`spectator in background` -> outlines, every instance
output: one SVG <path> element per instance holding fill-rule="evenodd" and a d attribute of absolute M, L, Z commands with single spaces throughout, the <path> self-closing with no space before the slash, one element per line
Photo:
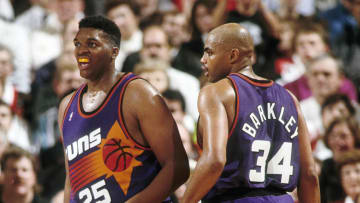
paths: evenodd
<path fill-rule="evenodd" d="M 35 106 L 37 114 L 35 114 L 36 123 L 33 130 L 33 144 L 37 152 L 41 149 L 45 150 L 52 147 L 59 141 L 60 135 L 59 129 L 57 125 L 58 109 L 58 104 L 61 98 L 67 93 L 72 90 L 77 89 L 85 80 L 81 78 L 79 70 L 77 66 L 76 61 L 72 61 L 67 60 L 67 56 L 65 55 L 60 56 L 56 62 L 56 70 L 51 86 L 43 87 L 40 90 L 35 102 L 36 106 Z M 43 99 L 46 98 L 46 101 Z"/>
<path fill-rule="evenodd" d="M 26 11 L 16 18 L 16 23 L 28 28 L 31 34 L 31 47 L 32 67 L 36 70 L 46 63 L 60 55 L 62 48 L 62 43 L 61 34 L 66 23 L 73 18 L 77 18 L 78 20 L 84 16 L 83 12 L 84 8 L 84 0 L 31 0 L 32 5 L 31 8 Z"/>
<path fill-rule="evenodd" d="M 97 15 L 101 15 L 105 14 L 105 5 L 107 0 L 86 0 L 85 3 L 85 9 L 84 11 L 86 16 Z"/>
<path fill-rule="evenodd" d="M 64 24 L 64 29 L 62 33 L 62 53 L 59 55 L 65 55 L 67 56 L 67 60 L 72 61 L 76 61 L 74 54 L 74 50 L 75 48 L 73 42 L 73 40 L 78 30 L 78 24 L 79 20 L 75 18 L 72 19 L 68 21 L 67 21 L 65 25 Z M 54 75 L 56 68 L 56 60 L 58 59 L 53 59 L 38 69 L 35 73 L 35 77 L 32 84 L 31 89 L 31 93 L 32 95 L 36 95 L 38 90 L 41 86 L 45 86 L 50 85 Z"/>
<path fill-rule="evenodd" d="M 5 133 L 0 130 L 0 160 L 5 150 L 10 146 Z M 0 171 L 0 186 L 4 184 L 4 181 L 1 169 Z M 0 113 L 0 119 L 2 119 L 2 115 Z M 1 121 L 0 124 L 1 126 Z M 0 166 L 1 168 L 1 163 Z"/>
<path fill-rule="evenodd" d="M 178 11 L 174 10 L 172 11 L 164 12 L 163 14 L 162 21 L 161 25 L 164 30 L 166 33 L 169 39 L 169 43 L 171 48 L 171 58 L 175 58 L 177 55 L 181 46 L 183 43 L 188 41 L 189 39 L 189 30 L 187 20 L 185 15 Z"/>
<path fill-rule="evenodd" d="M 13 20 L 15 15 L 14 12 L 12 5 L 10 0 L 1 0 L 0 3 L 0 18 L 2 18 L 6 20 Z"/>
<path fill-rule="evenodd" d="M 10 106 L 6 103 L 4 101 L 0 100 L 0 131 L 1 133 L 6 135 L 6 137 L 10 144 L 12 144 L 22 148 L 29 151 L 31 150 L 31 147 L 29 137 L 29 128 L 26 122 L 12 111 Z"/>
<path fill-rule="evenodd" d="M 51 30 L 55 29 L 51 26 L 54 26 L 50 20 L 54 17 L 48 17 L 51 15 L 55 15 L 55 7 L 56 1 L 42 0 L 31 0 L 28 2 L 32 5 L 30 7 L 18 16 L 16 17 L 15 22 L 17 24 L 21 25 L 25 27 L 31 31 L 40 30 Z"/>
<path fill-rule="evenodd" d="M 184 14 L 177 11 L 164 12 L 163 16 L 162 27 L 166 33 L 169 39 L 171 63 L 174 68 L 192 75 L 195 77 L 199 77 L 202 71 L 200 61 L 200 59 L 186 48 L 187 47 L 182 45 L 188 41 L 189 41 L 190 35 L 187 20 Z"/>
<path fill-rule="evenodd" d="M 346 25 L 342 31 L 344 33 L 336 39 L 334 47 L 334 53 L 338 56 L 342 58 L 344 62 L 344 71 L 347 77 L 349 77 L 354 83 L 357 88 L 358 96 L 360 92 L 360 67 L 359 63 L 360 59 L 360 0 L 344 0 L 342 2 L 348 4 L 348 8 L 356 22 L 356 25 Z"/>
<path fill-rule="evenodd" d="M 50 203 L 63 203 L 64 201 L 64 191 L 62 191 L 64 190 L 60 191 L 52 198 Z"/>
<path fill-rule="evenodd" d="M 297 20 L 289 19 L 279 18 L 280 27 L 279 36 L 279 42 L 274 50 L 273 57 L 266 62 L 268 67 L 269 71 L 267 75 L 268 79 L 277 80 L 278 83 L 282 85 L 282 81 L 280 79 L 282 73 L 287 73 L 284 70 L 288 69 L 288 66 L 292 67 L 291 66 L 295 65 L 292 58 L 294 53 L 293 46 L 293 41 L 295 34 L 295 29 L 297 26 Z"/>
<path fill-rule="evenodd" d="M 275 68 L 280 76 L 281 77 L 277 82 L 282 85 L 286 85 L 299 79 L 306 71 L 305 66 L 307 62 L 313 58 L 323 54 L 329 52 L 328 40 L 326 32 L 321 24 L 314 22 L 307 21 L 305 22 L 300 22 L 294 25 L 293 29 L 294 35 L 292 38 L 292 52 L 290 60 L 287 62 L 281 63 L 275 62 L 277 66 Z M 295 91 L 293 93 L 299 98 Z"/>
<path fill-rule="evenodd" d="M 36 30 L 32 31 L 31 38 L 31 49 L 32 65 L 33 69 L 37 70 L 43 65 L 56 58 L 62 53 L 63 46 L 62 35 L 64 28 L 67 22 L 73 19 L 80 20 L 84 15 L 84 0 L 55 0 L 53 8 L 54 11 L 52 15 L 49 15 L 49 24 L 53 27 L 44 29 Z"/>
<path fill-rule="evenodd" d="M 191 10 L 190 23 L 191 32 L 191 36 L 189 41 L 183 44 L 181 49 L 193 58 L 192 62 L 193 66 L 197 67 L 187 71 L 189 73 L 193 75 L 198 78 L 201 76 L 202 72 L 200 60 L 203 53 L 204 45 L 204 41 L 206 37 L 210 30 L 214 28 L 213 15 L 215 8 L 216 10 L 217 2 L 216 0 L 199 0 L 195 1 Z"/>
<path fill-rule="evenodd" d="M 185 150 L 189 159 L 189 163 L 190 171 L 191 172 L 195 169 L 197 161 L 199 154 L 197 150 L 196 146 L 194 142 L 193 135 L 195 123 L 191 116 L 187 115 L 185 110 L 186 106 L 183 95 L 179 91 L 175 90 L 168 89 L 162 94 L 168 107 L 172 114 L 177 124 L 182 142 Z M 178 199 L 182 197 L 186 189 L 186 184 L 184 184 L 175 191 L 175 195 Z"/>
<path fill-rule="evenodd" d="M 337 171 L 339 172 L 339 176 L 341 183 L 341 185 L 346 195 L 346 196 L 342 202 L 345 203 L 351 203 L 358 202 L 360 197 L 360 151 L 358 150 L 350 150 L 350 151 L 343 153 L 343 154 L 339 159 L 337 163 Z"/>
<path fill-rule="evenodd" d="M 195 132 L 195 122 L 190 115 L 186 113 L 186 105 L 185 100 L 183 96 L 180 91 L 169 89 L 162 93 L 163 97 L 164 97 L 168 107 L 172 114 L 176 122 L 183 125 L 191 135 Z"/>
<path fill-rule="evenodd" d="M 123 67 L 123 63 L 126 57 L 130 54 L 136 52 L 140 50 L 142 46 L 142 32 L 139 28 L 139 22 L 140 8 L 134 1 L 128 0 L 109 0 L 105 7 L 107 17 L 115 22 L 119 28 L 121 32 L 122 36 L 119 53 L 117 57 L 115 62 L 115 66 L 117 71 L 121 71 Z"/>
<path fill-rule="evenodd" d="M 19 109 L 17 108 L 18 98 L 18 93 L 14 86 L 10 80 L 10 77 L 13 71 L 13 55 L 12 53 L 7 47 L 0 44 L 0 99 L 7 103 L 7 104 L 11 106 L 12 111 L 17 112 L 19 112 Z"/>
<path fill-rule="evenodd" d="M 309 131 L 310 137 L 312 142 L 316 142 L 317 139 L 321 137 L 321 136 L 324 131 L 322 124 L 321 115 L 321 106 L 324 102 L 327 97 L 338 92 L 340 87 L 343 75 L 342 75 L 340 62 L 335 58 L 328 54 L 324 54 L 316 57 L 309 61 L 307 65 L 307 76 L 309 84 L 312 94 L 312 96 L 300 101 L 300 106 L 303 112 Z"/>
<path fill-rule="evenodd" d="M 255 73 L 259 75 L 265 77 L 270 77 L 273 73 L 273 69 L 268 67 L 267 62 L 271 60 L 274 56 L 275 52 L 273 50 L 277 45 L 279 36 L 280 24 L 277 18 L 266 6 L 261 0 L 254 0 L 250 1 L 244 0 L 237 0 L 236 3 L 235 9 L 227 13 L 225 11 L 226 6 L 222 8 L 224 8 L 225 18 L 225 22 L 229 23 L 231 22 L 238 23 L 246 28 L 251 34 L 255 45 L 254 68 Z M 221 21 L 217 19 L 214 19 L 218 26 Z M 216 11 L 220 13 L 219 9 Z"/>
<path fill-rule="evenodd" d="M 325 99 L 321 107 L 321 112 L 322 122 L 325 129 L 329 127 L 330 123 L 334 120 L 345 117 L 354 116 L 358 115 L 357 114 L 355 106 L 359 105 L 356 102 L 355 104 L 351 102 L 349 98 L 345 95 L 340 93 L 336 93 L 336 94 L 331 95 Z"/>
<path fill-rule="evenodd" d="M 298 10 L 298 6 L 301 2 L 301 0 L 281 0 L 277 2 L 279 2 L 279 6 L 275 12 L 276 12 L 277 16 L 278 16 L 284 19 L 295 19 L 304 18 L 304 15 Z M 312 0 L 310 0 L 311 2 L 315 2 Z M 308 2 L 310 1 L 308 0 Z"/>
<path fill-rule="evenodd" d="M 0 203 L 42 203 L 46 202 L 37 194 L 39 189 L 36 181 L 37 165 L 34 157 L 29 153 L 19 148 L 15 147 L 11 147 L 6 150 L 1 158 L 1 168 L 3 172 L 3 176 L 5 184 L 2 186 Z"/>
<path fill-rule="evenodd" d="M 281 78 L 277 82 L 283 85 L 295 95 L 300 101 L 309 97 L 314 93 L 312 93 L 308 83 L 308 74 L 304 73 L 308 71 L 305 66 L 311 60 L 316 57 L 320 56 L 324 54 L 329 54 L 330 52 L 329 44 L 327 34 L 321 24 L 307 21 L 303 21 L 302 23 L 298 24 L 293 41 L 294 54 L 290 63 L 284 63 L 275 69 L 281 70 L 279 71 Z M 339 91 L 348 95 L 351 100 L 357 101 L 357 94 L 356 89 L 353 83 L 347 77 L 342 77 L 341 84 Z"/>
<path fill-rule="evenodd" d="M 277 51 L 278 51 L 280 56 L 284 58 L 291 61 L 291 58 L 293 54 L 293 41 L 295 34 L 297 25 L 297 21 L 293 20 L 281 19 L 280 22 L 280 30 L 279 39 L 280 41 L 277 47 Z M 282 72 L 280 71 L 282 70 L 274 70 L 278 73 Z M 275 68 L 280 67 L 275 64 Z"/>
<path fill-rule="evenodd" d="M 40 109 L 38 105 L 39 99 L 42 101 L 39 95 L 44 93 L 44 89 L 51 89 L 53 79 L 55 74 L 58 61 L 59 61 L 61 57 L 63 61 L 68 61 L 68 63 L 76 63 L 76 60 L 74 54 L 75 47 L 73 43 L 73 40 L 78 30 L 78 20 L 74 18 L 69 21 L 65 24 L 64 30 L 62 34 L 62 52 L 59 57 L 56 58 L 41 67 L 35 72 L 35 76 L 31 88 L 31 99 L 28 104 L 28 106 L 25 110 L 26 112 L 25 116 L 31 123 L 33 126 L 35 121 L 34 118 L 38 118 L 39 114 L 46 110 L 48 107 L 43 108 L 45 109 Z M 57 98 L 53 96 L 50 98 L 55 98 L 55 102 L 50 103 L 50 107 L 57 102 Z M 48 102 L 47 100 L 43 102 Z"/>
<path fill-rule="evenodd" d="M 353 28 L 357 26 L 357 24 L 356 20 L 352 14 L 352 11 L 356 5 L 355 5 L 358 0 L 339 0 L 337 5 L 335 7 L 320 13 L 318 16 L 321 19 L 327 24 L 327 29 L 329 33 L 331 45 L 334 45 L 334 42 L 349 28 Z"/>
<path fill-rule="evenodd" d="M 22 95 L 30 93 L 31 73 L 31 68 L 30 37 L 30 33 L 27 29 L 20 25 L 15 24 L 4 20 L 0 17 L 0 43 L 4 45 L 9 48 L 14 55 L 13 61 L 14 63 L 14 71 L 11 76 L 11 80 L 15 87 Z"/>
<path fill-rule="evenodd" d="M 341 158 L 345 152 L 355 149 L 359 149 L 360 145 L 360 138 L 359 123 L 352 117 L 347 117 L 349 118 L 344 118 L 333 121 L 327 129 L 324 137 L 324 141 L 328 148 L 330 148 L 334 156 L 325 160 L 324 159 L 319 182 L 320 180 L 321 201 L 324 203 L 336 201 L 341 200 L 345 197 L 338 174 L 339 174 L 337 170 L 336 165 Z"/>
<path fill-rule="evenodd" d="M 66 55 L 62 55 L 57 61 L 57 65 L 54 77 L 51 86 L 51 90 L 46 90 L 54 92 L 54 96 L 43 96 L 49 100 L 54 100 L 49 105 L 47 110 L 37 116 L 35 124 L 33 128 L 32 140 L 33 144 L 34 152 L 39 153 L 39 157 L 41 168 L 41 172 L 39 178 L 39 183 L 44 186 L 42 193 L 42 195 L 48 199 L 52 198 L 55 194 L 64 188 L 64 181 L 66 176 L 65 171 L 65 164 L 62 143 L 60 139 L 60 135 L 58 123 L 58 104 L 60 100 L 70 92 L 79 87 L 84 81 L 84 79 L 80 77 L 80 73 L 75 61 L 68 60 Z"/>
<path fill-rule="evenodd" d="M 187 43 L 187 48 L 191 51 L 195 53 L 199 58 L 200 59 L 203 53 L 204 42 L 208 33 L 215 27 L 213 20 L 214 20 L 212 15 L 217 5 L 217 1 L 215 0 L 197 0 L 194 4 L 191 11 L 190 25 L 191 27 L 191 40 Z"/>
<path fill-rule="evenodd" d="M 325 1 L 323 0 L 263 0 L 263 3 L 277 15 L 277 16 L 295 19 L 301 19 L 305 17 L 312 17 L 315 12 L 315 8 L 316 10 L 315 4 L 319 1 Z M 324 0 L 327 1 L 334 1 L 332 0 Z"/>
<path fill-rule="evenodd" d="M 168 38 L 164 30 L 159 26 L 151 26 L 144 30 L 143 37 L 143 48 L 138 52 L 132 54 L 128 56 L 125 60 L 123 67 L 123 72 L 132 72 L 134 68 L 135 64 L 139 63 L 139 62 L 148 58 L 159 59 L 170 63 L 170 48 Z M 169 65 L 170 66 L 166 69 L 169 79 L 169 88 L 179 90 L 184 96 L 186 102 L 187 108 L 187 112 L 191 115 L 193 119 L 196 119 L 198 114 L 197 109 L 197 97 L 199 90 L 199 81 L 194 77 L 184 72 L 178 70 Z"/>
<path fill-rule="evenodd" d="M 350 117 L 354 117 L 358 122 L 360 121 L 356 107 L 358 108 L 358 103 L 352 103 L 348 97 L 343 94 L 337 93 L 327 97 L 324 101 L 321 107 L 321 117 L 323 128 L 327 129 L 334 120 L 344 118 Z M 323 160 L 332 157 L 332 152 L 324 145 L 323 140 L 321 135 L 317 141 L 313 143 L 316 147 L 314 145 L 315 151 L 312 153 L 319 159 Z"/>
<path fill-rule="evenodd" d="M 135 65 L 134 72 L 134 74 L 136 74 L 150 82 L 150 84 L 154 86 L 161 94 L 169 88 L 169 79 L 166 70 L 168 68 L 169 64 L 166 62 L 161 60 L 148 58 L 150 59 L 146 59 Z"/>
<path fill-rule="evenodd" d="M 140 29 L 143 30 L 150 25 L 156 24 L 160 24 L 161 22 L 161 14 L 159 10 L 159 0 L 132 0 L 139 5 L 140 9 L 140 13 L 139 20 L 140 20 L 139 25 Z"/>

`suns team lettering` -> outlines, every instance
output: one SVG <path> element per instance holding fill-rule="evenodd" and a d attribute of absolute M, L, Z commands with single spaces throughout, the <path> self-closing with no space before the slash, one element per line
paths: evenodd
<path fill-rule="evenodd" d="M 272 120 L 277 120 L 285 127 L 286 131 L 290 134 L 290 138 L 292 139 L 298 135 L 298 126 L 297 126 L 295 118 L 291 115 L 290 118 L 284 118 L 284 112 L 286 111 L 285 107 L 281 106 L 280 112 L 276 112 L 274 111 L 275 103 L 267 103 L 266 105 L 267 109 L 266 113 L 262 105 L 258 105 L 255 112 L 251 112 L 249 116 L 251 122 L 245 122 L 242 128 L 243 131 L 249 135 L 253 137 L 255 137 L 257 132 L 257 130 L 262 123 L 267 120 L 274 119 Z M 296 129 L 295 130 L 291 130 L 292 126 L 293 126 L 296 125 Z"/>
<path fill-rule="evenodd" d="M 102 129 L 98 128 L 89 133 L 89 135 L 85 135 L 81 137 L 77 140 L 67 146 L 65 150 L 68 160 L 70 161 L 74 159 L 86 151 L 90 149 L 95 147 L 101 143 L 101 130 Z"/>

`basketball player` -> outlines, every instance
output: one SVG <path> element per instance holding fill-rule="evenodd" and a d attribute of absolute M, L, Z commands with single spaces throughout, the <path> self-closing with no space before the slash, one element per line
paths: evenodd
<path fill-rule="evenodd" d="M 298 187 L 300 202 L 313 203 L 319 202 L 319 190 L 314 161 L 312 157 L 307 130 L 304 119 L 300 111 L 298 101 L 286 90 L 272 81 L 255 75 L 252 69 L 254 53 L 254 46 L 249 32 L 238 24 L 231 23 L 222 25 L 210 32 L 204 46 L 204 54 L 201 60 L 205 73 L 210 83 L 203 87 L 199 95 L 198 106 L 200 115 L 198 140 L 203 151 L 191 178 L 181 202 L 192 203 L 196 202 L 202 198 L 204 202 L 234 202 L 238 203 L 263 202 L 270 202 L 283 203 L 294 202 L 291 196 L 286 193 Z"/>
<path fill-rule="evenodd" d="M 115 71 L 114 61 L 118 53 L 121 35 L 119 30 L 113 22 L 101 16 L 85 17 L 79 24 L 79 30 L 74 40 L 75 52 L 81 76 L 86 79 L 86 83 L 73 93 L 62 100 L 59 111 L 59 125 L 62 130 L 66 161 L 67 175 L 65 190 L 65 202 L 156 202 L 169 201 L 168 196 L 187 179 L 189 173 L 188 162 L 175 122 L 160 95 L 147 81 L 140 79 L 132 73 L 119 73 Z"/>

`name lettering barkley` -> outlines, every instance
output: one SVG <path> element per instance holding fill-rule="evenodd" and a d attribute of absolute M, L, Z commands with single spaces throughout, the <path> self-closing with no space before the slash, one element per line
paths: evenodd
<path fill-rule="evenodd" d="M 73 160 L 74 159 L 78 156 L 82 154 L 84 152 L 90 149 L 95 147 L 101 143 L 101 130 L 102 129 L 98 128 L 89 133 L 89 135 L 85 135 L 81 137 L 77 140 L 75 141 L 71 144 L 66 147 L 65 151 L 69 161 Z"/>
<path fill-rule="evenodd" d="M 257 130 L 262 123 L 267 120 L 273 119 L 274 120 L 278 120 L 285 128 L 288 133 L 291 134 L 290 138 L 292 139 L 298 135 L 298 127 L 295 119 L 292 115 L 290 118 L 283 118 L 285 110 L 286 109 L 282 106 L 279 113 L 274 111 L 275 103 L 267 103 L 267 112 L 264 112 L 264 108 L 260 105 L 257 106 L 257 113 L 256 115 L 254 111 L 249 115 L 250 119 L 253 122 L 249 123 L 244 123 L 242 130 L 249 135 L 253 137 L 255 137 L 257 132 Z M 291 131 L 291 127 L 296 124 L 296 129 L 293 131 Z"/>

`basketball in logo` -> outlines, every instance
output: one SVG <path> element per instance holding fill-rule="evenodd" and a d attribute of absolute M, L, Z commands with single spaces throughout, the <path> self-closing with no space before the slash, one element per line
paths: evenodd
<path fill-rule="evenodd" d="M 129 167 L 130 164 L 133 157 L 134 156 L 130 153 L 126 151 L 131 148 L 129 147 L 131 146 L 121 145 L 121 139 L 109 139 L 103 147 L 103 159 L 105 164 L 111 171 L 115 172 L 119 172 L 124 170 Z"/>

